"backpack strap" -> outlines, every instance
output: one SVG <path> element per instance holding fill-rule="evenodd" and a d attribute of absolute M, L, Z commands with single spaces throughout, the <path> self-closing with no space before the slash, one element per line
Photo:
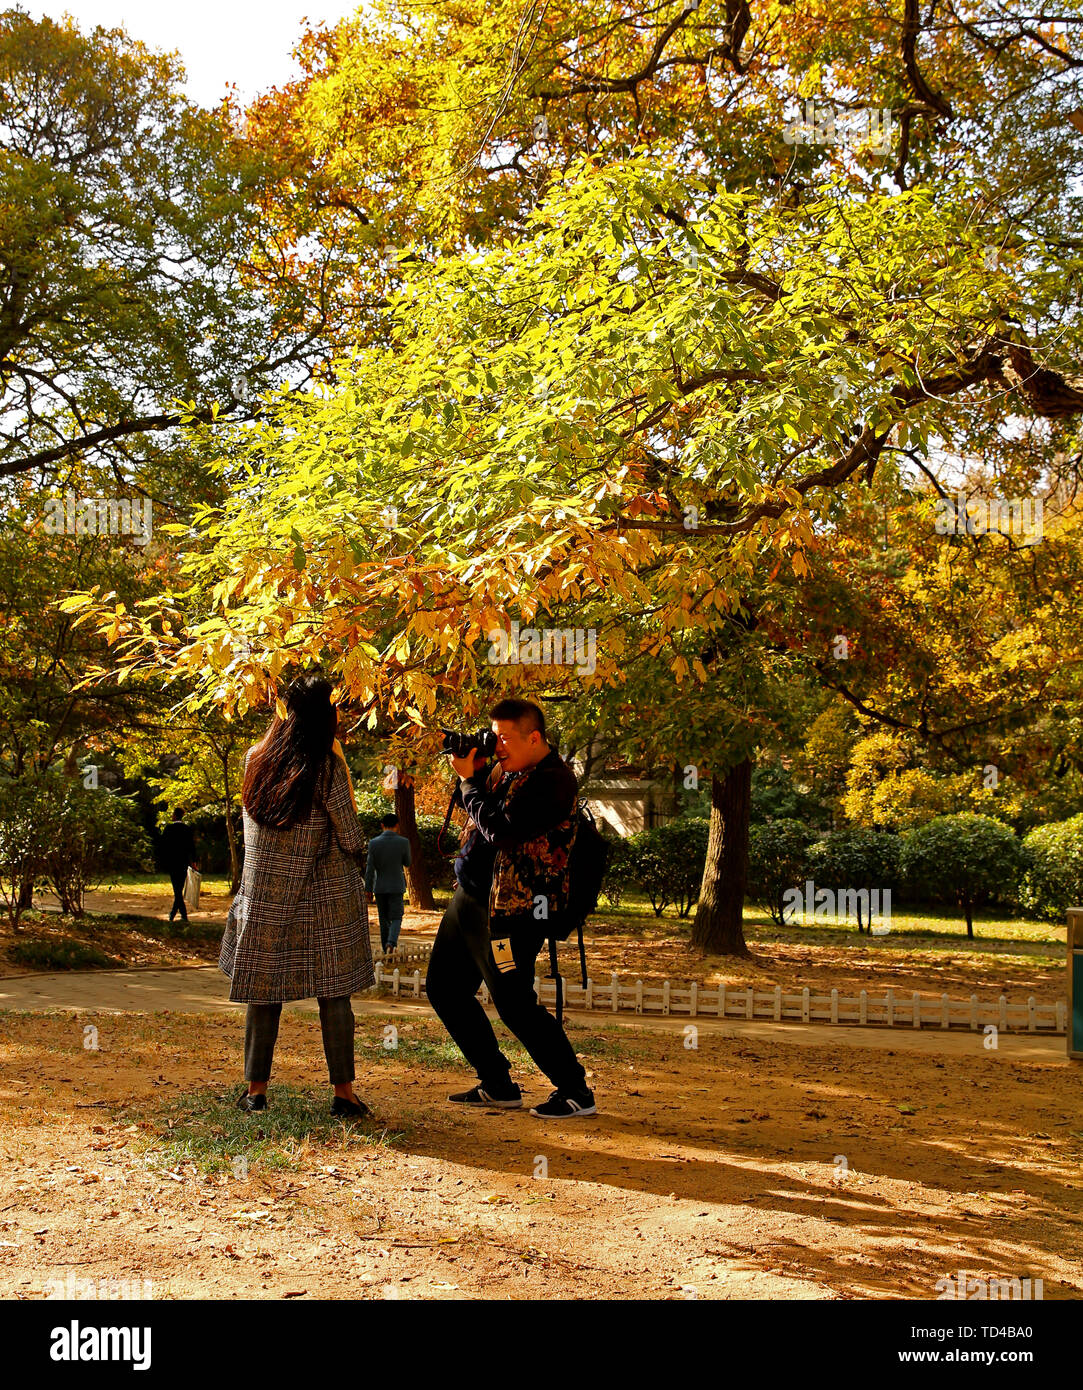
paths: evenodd
<path fill-rule="evenodd" d="M 563 1023 L 563 984 L 559 971 L 557 957 L 557 939 L 551 935 L 548 939 L 551 976 L 555 980 L 556 992 L 556 1017 L 559 1025 Z M 583 931 L 584 920 L 580 917 L 576 926 L 582 989 L 586 990 L 588 982 Z M 573 811 L 573 819 L 577 820 L 581 816 L 592 827 L 596 826 L 596 820 L 585 799 L 577 799 Z"/>
<path fill-rule="evenodd" d="M 556 1016 L 558 1024 L 562 1026 L 563 1010 L 563 995 L 562 980 L 559 972 L 557 958 L 557 944 L 555 938 L 550 937 L 548 942 L 550 959 L 551 977 L 555 979 L 556 999 Z"/>
<path fill-rule="evenodd" d="M 548 939 L 551 976 L 555 981 L 556 991 L 556 1016 L 558 1023 L 562 1025 L 563 1013 L 563 983 L 559 971 L 557 957 L 557 939 L 551 936 Z M 577 935 L 582 987 L 585 991 L 588 983 L 583 932 L 583 924 L 580 920 L 577 925 Z"/>

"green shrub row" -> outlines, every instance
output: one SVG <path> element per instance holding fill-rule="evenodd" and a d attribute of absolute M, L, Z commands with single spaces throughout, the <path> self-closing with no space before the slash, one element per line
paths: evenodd
<path fill-rule="evenodd" d="M 779 820 L 751 827 L 747 897 L 769 910 L 775 922 L 783 922 L 784 894 L 811 879 L 818 889 L 889 890 L 898 897 L 957 905 L 963 910 L 971 935 L 973 908 L 996 904 L 1050 920 L 1062 919 L 1068 906 L 1083 903 L 1083 816 L 1031 830 L 1022 841 L 1006 824 L 971 812 L 938 817 L 904 835 L 854 828 L 822 833 L 796 820 Z"/>
<path fill-rule="evenodd" d="M 828 832 L 786 817 L 750 827 L 747 897 L 781 924 L 786 917 L 786 894 L 811 880 L 818 889 L 891 892 L 897 900 L 946 903 L 961 907 L 972 935 L 972 909 L 986 905 L 999 905 L 1050 920 L 1062 920 L 1068 906 L 1083 905 L 1083 815 L 1031 830 L 1022 841 L 1011 828 L 988 816 L 966 813 L 939 817 L 903 835 L 852 827 Z M 687 917 L 699 896 L 707 849 L 709 823 L 705 818 L 683 817 L 624 839 L 610 836 L 613 852 L 603 891 L 610 904 L 617 907 L 629 888 L 643 892 L 659 916 L 668 905 Z"/>

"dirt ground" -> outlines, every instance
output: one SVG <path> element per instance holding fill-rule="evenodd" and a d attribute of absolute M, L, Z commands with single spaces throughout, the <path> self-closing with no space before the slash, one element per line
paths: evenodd
<path fill-rule="evenodd" d="M 936 1298 L 936 1281 L 962 1268 L 980 1276 L 1042 1278 L 1045 1299 L 1083 1297 L 1083 1068 L 1058 1056 L 1052 1041 L 1020 1038 L 988 1052 L 977 1035 L 898 1037 L 827 1029 L 744 1033 L 718 1024 L 690 1040 L 679 1026 L 569 1024 L 600 1101 L 598 1116 L 556 1125 L 516 1112 L 463 1111 L 445 1100 L 470 1078 L 424 1010 L 373 1004 L 357 1018 L 358 1089 L 378 1118 L 361 1129 L 327 1122 L 318 1021 L 313 1012 L 284 1011 L 272 1087 L 300 1087 L 311 1100 L 312 1133 L 284 1149 L 283 1167 L 255 1157 L 243 1178 L 212 1172 L 187 1139 L 199 1124 L 205 1141 L 239 1122 L 266 1139 L 272 1115 L 239 1117 L 230 1104 L 241 1087 L 241 1017 L 209 1014 L 0 1013 L 0 1296 L 40 1299 L 50 1279 L 150 1279 L 157 1298 Z M 531 1102 L 548 1094 L 545 1080 L 525 1061 L 514 1069 Z M 198 1124 L 183 1115 L 208 1088 L 227 1099 L 204 1101 Z M 389 1019 L 402 1037 L 395 1052 L 385 1047 Z M 90 1025 L 98 1029 L 96 1051 L 83 1046 Z"/>

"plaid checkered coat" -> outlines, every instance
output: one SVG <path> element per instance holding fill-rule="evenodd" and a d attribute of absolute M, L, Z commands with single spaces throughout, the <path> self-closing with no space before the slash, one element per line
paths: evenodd
<path fill-rule="evenodd" d="M 337 756 L 325 806 L 314 805 L 309 818 L 286 830 L 262 826 L 243 813 L 245 853 L 242 880 L 229 913 L 220 951 L 219 968 L 232 979 L 229 999 L 241 1002 L 280 1002 L 308 998 L 331 998 L 349 995 L 373 986 L 374 976 L 363 875 L 366 841 L 351 799 L 346 766 Z"/>

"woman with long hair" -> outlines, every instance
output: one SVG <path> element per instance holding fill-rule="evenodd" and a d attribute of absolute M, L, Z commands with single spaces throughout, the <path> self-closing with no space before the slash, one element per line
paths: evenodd
<path fill-rule="evenodd" d="M 236 1102 L 245 1111 L 265 1110 L 267 1087 L 283 1001 L 318 998 L 324 1049 L 334 1094 L 330 1113 L 356 1119 L 370 1113 L 354 1092 L 354 1024 L 350 995 L 373 986 L 374 978 L 363 878 L 365 839 L 354 804 L 348 771 L 336 739 L 337 717 L 330 684 L 320 673 L 306 673 L 292 682 L 285 696 L 286 718 L 274 717 L 264 737 L 246 752 L 243 799 L 245 857 L 241 884 L 230 909 L 218 965 L 232 980 L 229 999 L 248 1003 L 245 1037 L 245 1077 L 249 1085 Z"/>

